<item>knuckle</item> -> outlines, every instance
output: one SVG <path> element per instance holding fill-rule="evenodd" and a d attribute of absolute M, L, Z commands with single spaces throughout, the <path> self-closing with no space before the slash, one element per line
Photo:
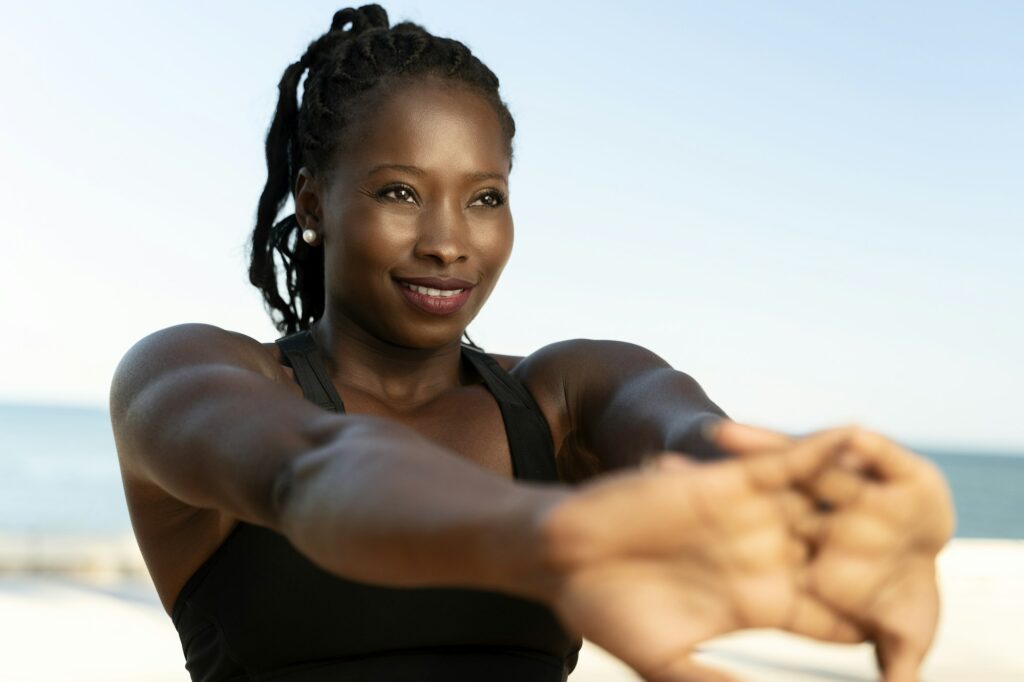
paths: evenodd
<path fill-rule="evenodd" d="M 851 431 L 851 439 L 857 444 L 866 448 L 872 448 L 878 445 L 879 435 L 861 424 L 855 424 L 850 427 Z"/>

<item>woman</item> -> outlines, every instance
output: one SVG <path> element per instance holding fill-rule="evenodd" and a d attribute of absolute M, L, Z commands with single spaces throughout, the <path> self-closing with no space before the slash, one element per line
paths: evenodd
<path fill-rule="evenodd" d="M 268 180 L 260 201 L 249 274 L 286 336 L 271 344 L 206 325 L 182 325 L 146 337 L 127 354 L 113 379 L 111 412 L 133 526 L 158 592 L 178 629 L 192 680 L 563 680 L 573 668 L 583 634 L 654 680 L 718 679 L 688 658 L 695 643 L 742 627 L 777 627 L 833 642 L 875 641 L 886 679 L 913 679 L 936 626 L 934 556 L 952 531 L 948 493 L 933 468 L 879 436 L 853 428 L 828 430 L 802 439 L 730 423 L 693 380 L 644 349 L 623 343 L 574 341 L 551 345 L 525 358 L 489 355 L 459 341 L 497 282 L 513 246 L 508 184 L 514 126 L 493 74 L 462 45 L 406 23 L 390 27 L 384 9 L 374 5 L 337 12 L 330 29 L 285 71 L 267 145 Z M 275 222 L 290 193 L 296 214 Z M 284 261 L 283 294 L 273 255 Z M 693 464 L 727 452 L 738 458 Z"/>

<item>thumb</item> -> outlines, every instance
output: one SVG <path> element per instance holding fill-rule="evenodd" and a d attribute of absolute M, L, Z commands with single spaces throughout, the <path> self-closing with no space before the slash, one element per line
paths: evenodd
<path fill-rule="evenodd" d="M 717 669 L 699 664 L 695 662 L 687 656 L 673 661 L 656 673 L 643 675 L 644 682 L 737 682 L 736 678 Z"/>
<path fill-rule="evenodd" d="M 918 671 L 925 653 L 907 642 L 896 638 L 883 636 L 876 644 L 876 657 L 883 676 L 884 682 L 918 682 Z"/>

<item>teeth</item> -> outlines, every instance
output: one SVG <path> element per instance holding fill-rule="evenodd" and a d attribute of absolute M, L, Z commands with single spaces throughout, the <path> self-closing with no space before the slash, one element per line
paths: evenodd
<path fill-rule="evenodd" d="M 449 297 L 454 296 L 464 291 L 464 289 L 446 290 L 442 290 L 415 285 L 403 282 L 402 284 L 413 291 L 426 295 L 437 297 Z"/>

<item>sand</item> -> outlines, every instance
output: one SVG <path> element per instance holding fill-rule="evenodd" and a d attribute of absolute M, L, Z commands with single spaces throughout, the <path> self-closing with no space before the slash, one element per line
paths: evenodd
<path fill-rule="evenodd" d="M 0 626 L 5 682 L 188 682 L 177 635 L 158 602 L 130 538 L 31 541 L 0 537 Z M 1020 682 L 1024 677 L 1024 541 L 962 539 L 953 541 L 940 557 L 940 576 L 944 609 L 937 640 L 925 665 L 923 680 L 948 681 Z M 826 645 L 777 632 L 750 631 L 721 638 L 703 646 L 699 658 L 752 682 L 866 681 L 876 679 L 871 647 Z M 638 680 L 626 667 L 590 643 L 585 643 L 579 666 L 569 679 L 578 682 L 628 682 Z"/>

